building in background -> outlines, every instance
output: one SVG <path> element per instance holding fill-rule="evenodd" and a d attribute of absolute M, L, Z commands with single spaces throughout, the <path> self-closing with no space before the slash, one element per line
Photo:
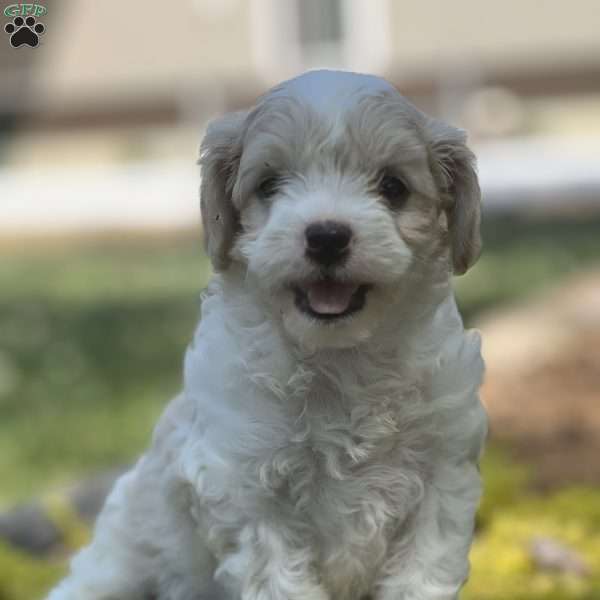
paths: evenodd
<path fill-rule="evenodd" d="M 577 196 L 600 203 L 600 169 L 596 158 L 600 151 L 600 8 L 595 0 L 507 0 L 501 4 L 482 4 L 475 0 L 404 2 L 393 0 L 183 0 L 175 4 L 155 0 L 47 1 L 48 13 L 40 19 L 47 26 L 38 48 L 12 48 L 6 35 L 0 43 L 0 227 L 20 230 L 34 224 L 40 228 L 147 224 L 176 226 L 197 218 L 196 173 L 193 162 L 204 125 L 214 115 L 248 106 L 269 86 L 309 68 L 326 67 L 370 72 L 384 76 L 422 108 L 468 130 L 480 158 L 482 180 L 489 206 L 520 203 L 525 193 L 529 198 Z"/>
<path fill-rule="evenodd" d="M 39 48 L 13 48 L 7 43 L 0 44 L 0 104 L 4 162 L 11 164 L 104 161 L 160 156 L 188 155 L 198 140 L 200 126 L 210 115 L 247 105 L 268 86 L 308 68 L 326 66 L 378 73 L 388 78 L 422 107 L 469 128 L 476 137 L 569 132 L 600 135 L 600 8 L 595 0 L 576 0 L 568 4 L 560 0 L 513 0 L 483 6 L 475 0 L 459 0 L 450 4 L 439 0 L 408 3 L 384 0 L 185 0 L 174 5 L 154 0 L 86 2 L 48 2 L 47 27 Z"/>

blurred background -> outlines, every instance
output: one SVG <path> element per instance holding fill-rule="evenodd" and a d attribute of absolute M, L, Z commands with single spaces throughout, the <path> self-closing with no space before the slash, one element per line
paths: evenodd
<path fill-rule="evenodd" d="M 64 574 L 68 555 L 89 538 L 90 525 L 114 477 L 147 446 L 155 419 L 180 385 L 183 353 L 199 314 L 199 294 L 210 274 L 199 226 L 197 149 L 205 124 L 214 115 L 248 106 L 271 85 L 311 67 L 330 67 L 371 72 L 386 77 L 422 109 L 467 129 L 477 156 L 484 197 L 484 253 L 478 264 L 455 284 L 466 324 L 482 329 L 488 370 L 482 396 L 491 417 L 490 443 L 482 465 L 485 488 L 472 555 L 473 572 L 461 598 L 483 600 L 590 600 L 600 598 L 600 4 L 595 0 L 505 0 L 501 3 L 375 0 L 183 0 L 175 4 L 150 0 L 83 2 L 41 2 L 48 11 L 37 19 L 46 26 L 38 47 L 12 47 L 3 25 L 12 21 L 15 5 L 5 1 L 0 44 L 0 600 L 35 600 Z"/>

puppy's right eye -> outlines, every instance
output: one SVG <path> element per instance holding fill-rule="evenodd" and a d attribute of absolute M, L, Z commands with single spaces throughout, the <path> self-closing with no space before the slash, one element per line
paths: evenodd
<path fill-rule="evenodd" d="M 401 208 L 405 202 L 409 194 L 409 190 L 402 180 L 395 176 L 388 174 L 384 174 L 379 184 L 379 191 L 388 201 L 393 208 Z"/>
<path fill-rule="evenodd" d="M 278 191 L 280 184 L 280 178 L 276 176 L 270 176 L 265 179 L 261 182 L 257 188 L 256 192 L 258 196 L 262 199 L 267 199 L 273 196 Z"/>

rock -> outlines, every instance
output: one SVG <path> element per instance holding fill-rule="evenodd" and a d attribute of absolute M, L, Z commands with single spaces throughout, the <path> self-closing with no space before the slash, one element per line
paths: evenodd
<path fill-rule="evenodd" d="M 69 492 L 69 497 L 73 506 L 79 515 L 88 523 L 92 523 L 101 509 L 108 494 L 111 490 L 117 478 L 123 473 L 123 469 L 117 469 L 102 473 L 92 478 L 75 485 Z"/>
<path fill-rule="evenodd" d="M 37 503 L 31 503 L 8 511 L 0 516 L 0 538 L 20 549 L 36 556 L 41 556 L 50 552 L 63 541 L 63 536 L 59 530 L 46 514 L 41 504 Z"/>
<path fill-rule="evenodd" d="M 44 556 L 61 548 L 65 540 L 63 533 L 44 508 L 43 501 L 39 500 L 12 509 L 0 515 L 0 539 L 12 546 L 35 556 Z M 64 493 L 64 501 L 70 505 L 78 516 L 89 525 L 93 523 L 116 479 L 124 470 L 117 469 L 100 474 L 75 485 Z"/>
<path fill-rule="evenodd" d="M 554 571 L 582 576 L 589 575 L 590 569 L 586 562 L 576 551 L 553 539 L 545 537 L 537 537 L 532 540 L 530 547 L 530 553 L 533 561 L 538 569 L 548 571 Z"/>

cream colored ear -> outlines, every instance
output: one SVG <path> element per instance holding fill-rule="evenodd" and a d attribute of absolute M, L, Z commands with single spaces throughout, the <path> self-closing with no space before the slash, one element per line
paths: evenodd
<path fill-rule="evenodd" d="M 232 190 L 236 179 L 241 153 L 242 128 L 246 112 L 230 113 L 210 123 L 200 148 L 201 181 L 200 192 L 202 222 L 205 248 L 216 270 L 225 270 L 231 261 L 230 252 L 235 235 L 239 228 L 239 217 L 232 200 Z"/>
<path fill-rule="evenodd" d="M 429 130 L 432 168 L 441 188 L 448 220 L 453 268 L 455 274 L 463 274 L 475 263 L 481 252 L 480 224 L 481 216 L 481 194 L 476 169 L 476 157 L 466 145 L 466 132 L 437 121 L 431 121 Z"/>

